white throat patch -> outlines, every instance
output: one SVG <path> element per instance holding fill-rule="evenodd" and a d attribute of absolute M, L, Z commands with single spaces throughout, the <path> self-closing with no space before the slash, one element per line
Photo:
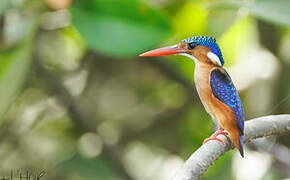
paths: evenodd
<path fill-rule="evenodd" d="M 215 54 L 211 52 L 208 52 L 207 55 L 210 60 L 215 64 L 220 65 L 218 66 L 222 66 L 221 62 L 218 56 Z"/>
<path fill-rule="evenodd" d="M 198 60 L 193 56 L 189 54 L 185 53 L 181 53 L 178 55 L 182 55 L 188 57 L 194 61 L 194 62 L 198 62 Z"/>

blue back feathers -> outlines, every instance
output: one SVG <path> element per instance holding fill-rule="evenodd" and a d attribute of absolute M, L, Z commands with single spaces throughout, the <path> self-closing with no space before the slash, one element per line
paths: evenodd
<path fill-rule="evenodd" d="M 224 64 L 224 60 L 221 52 L 219 47 L 216 42 L 215 38 L 207 36 L 197 36 L 195 37 L 190 37 L 186 39 L 182 40 L 182 42 L 189 43 L 193 43 L 191 42 L 198 44 L 198 45 L 202 45 L 207 46 L 211 48 L 211 52 L 215 54 L 219 57 L 220 60 L 222 65 Z"/>
<path fill-rule="evenodd" d="M 224 74 L 221 70 L 217 69 L 214 69 L 211 73 L 210 83 L 214 96 L 222 102 L 231 108 L 235 115 L 237 121 L 237 125 L 239 130 L 239 134 L 243 136 L 244 126 L 244 122 L 245 116 L 242 103 L 236 90 L 229 76 L 226 72 L 225 70 Z"/>

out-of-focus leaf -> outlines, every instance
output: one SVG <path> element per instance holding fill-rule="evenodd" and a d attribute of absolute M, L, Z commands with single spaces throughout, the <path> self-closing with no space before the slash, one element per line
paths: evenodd
<path fill-rule="evenodd" d="M 214 3 L 209 7 L 214 9 L 219 8 L 238 8 L 242 7 L 247 8 L 252 15 L 260 19 L 274 24 L 283 26 L 290 27 L 290 10 L 289 12 L 290 6 L 290 1 L 286 0 L 258 0 L 254 1 L 247 2 L 241 1 L 226 1 L 215 3 Z"/>
<path fill-rule="evenodd" d="M 19 91 L 22 86 L 29 68 L 31 60 L 31 40 L 34 30 L 34 23 L 30 23 L 30 30 L 28 31 L 24 41 L 20 44 L 7 50 L 0 51 L 0 118 L 4 114 L 10 105 L 16 98 Z"/>
<path fill-rule="evenodd" d="M 134 0 L 91 0 L 89 1 L 80 1 L 74 5 L 72 9 L 73 23 L 77 28 L 90 48 L 96 51 L 113 56 L 124 56 L 135 55 L 163 41 L 167 36 L 171 29 L 166 19 L 162 16 L 160 12 L 153 9 L 146 4 L 140 1 Z"/>

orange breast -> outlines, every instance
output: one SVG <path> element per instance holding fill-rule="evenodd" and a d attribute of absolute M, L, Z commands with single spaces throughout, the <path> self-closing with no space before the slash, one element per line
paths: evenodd
<path fill-rule="evenodd" d="M 236 124 L 237 124 L 235 115 L 234 114 L 230 107 L 229 107 L 220 101 L 213 95 L 210 84 L 210 75 L 213 69 L 217 68 L 219 68 L 211 64 L 205 63 L 196 63 L 195 70 L 195 82 L 197 90 L 197 91 L 204 106 L 208 113 L 210 114 L 217 120 L 220 127 L 228 131 L 236 130 Z"/>
<path fill-rule="evenodd" d="M 239 150 L 242 153 L 243 152 L 239 136 L 239 133 L 236 118 L 232 109 L 220 101 L 213 95 L 212 90 L 210 84 L 210 76 L 212 71 L 216 68 L 219 68 L 211 64 L 203 62 L 197 62 L 195 68 L 195 82 L 198 93 L 203 104 L 208 113 L 216 120 L 220 128 L 224 129 L 228 131 L 231 139 L 235 145 Z"/>

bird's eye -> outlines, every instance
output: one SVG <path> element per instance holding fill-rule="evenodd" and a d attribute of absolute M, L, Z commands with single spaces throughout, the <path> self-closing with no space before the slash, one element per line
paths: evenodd
<path fill-rule="evenodd" d="M 197 46 L 197 44 L 192 42 L 193 43 L 188 43 L 188 49 L 192 50 L 193 49 Z"/>

